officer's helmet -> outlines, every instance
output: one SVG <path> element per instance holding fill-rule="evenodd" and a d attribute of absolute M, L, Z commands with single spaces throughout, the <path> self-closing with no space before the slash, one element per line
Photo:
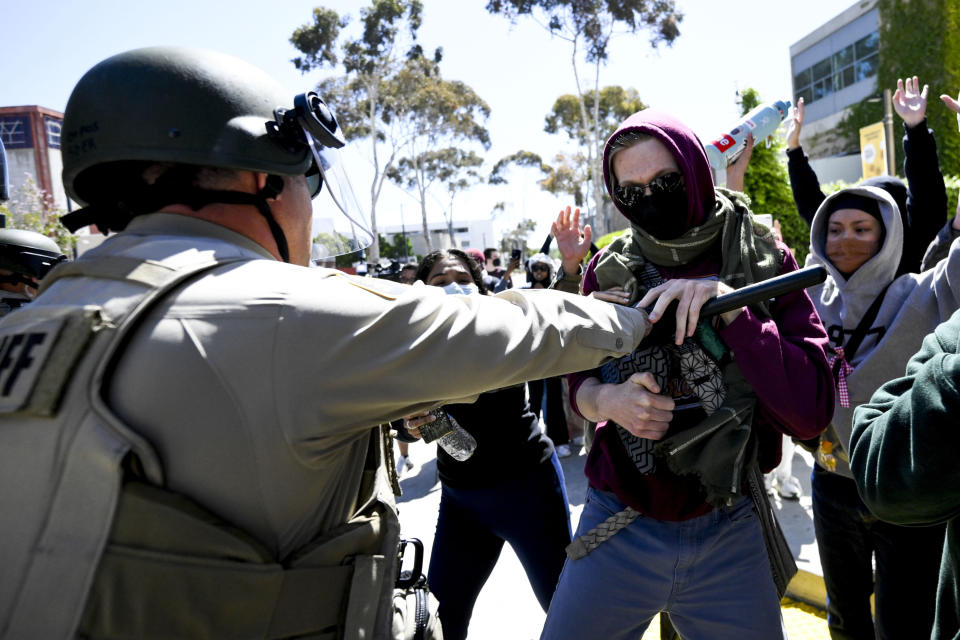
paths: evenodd
<path fill-rule="evenodd" d="M 0 274 L 0 282 L 15 284 L 22 283 L 33 287 L 57 264 L 68 259 L 52 239 L 33 231 L 2 228 L 0 232 L 0 270 L 10 274 Z"/>
<path fill-rule="evenodd" d="M 293 97 L 263 71 L 241 60 L 213 51 L 176 47 L 153 47 L 124 52 L 102 61 L 87 72 L 74 88 L 66 107 L 62 130 L 63 180 L 67 193 L 76 201 L 89 206 L 83 215 L 68 214 L 63 221 L 68 228 L 94 223 L 103 230 L 122 230 L 132 216 L 156 211 L 173 201 L 146 185 L 142 177 L 145 168 L 158 163 L 255 171 L 277 176 L 306 175 L 315 196 L 323 189 L 335 204 L 317 207 L 318 214 L 331 216 L 338 208 L 349 220 L 345 249 L 354 250 L 367 245 L 372 238 L 361 237 L 368 227 L 354 203 L 344 174 L 339 172 L 335 151 L 346 143 L 334 116 L 315 92 Z"/>

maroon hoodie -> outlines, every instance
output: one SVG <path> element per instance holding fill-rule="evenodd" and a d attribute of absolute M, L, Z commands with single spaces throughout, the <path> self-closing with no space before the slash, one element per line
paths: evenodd
<path fill-rule="evenodd" d="M 828 424 L 833 412 L 833 381 L 824 350 L 828 339 L 809 297 L 804 291 L 784 295 L 770 303 L 771 318 L 761 317 L 747 307 L 731 324 L 717 331 L 731 351 L 746 380 L 752 385 L 758 399 L 753 426 L 758 439 L 761 466 L 765 472 L 779 464 L 781 433 L 805 439 L 817 436 Z M 627 454 L 613 424 L 599 423 L 585 469 L 590 485 L 599 490 L 614 492 L 623 503 L 659 520 L 680 521 L 711 511 L 695 478 L 676 476 L 660 460 L 654 473 L 641 474 Z M 712 176 L 702 144 L 690 129 L 672 117 L 648 108 L 629 117 L 611 137 L 630 129 L 649 133 L 662 142 L 673 154 L 685 178 L 688 199 L 687 228 L 700 224 L 717 201 Z M 721 264 L 720 243 L 692 263 L 669 269 L 659 268 L 664 279 L 718 276 Z M 599 256 L 594 256 L 584 273 L 583 294 L 588 295 L 599 286 L 593 269 Z M 589 377 L 598 377 L 596 370 L 571 375 L 571 403 L 578 412 L 576 396 L 582 382 Z M 608 139 L 603 158 L 604 180 L 609 194 L 612 190 Z M 796 270 L 798 264 L 784 245 L 779 244 L 785 255 L 781 272 Z"/>

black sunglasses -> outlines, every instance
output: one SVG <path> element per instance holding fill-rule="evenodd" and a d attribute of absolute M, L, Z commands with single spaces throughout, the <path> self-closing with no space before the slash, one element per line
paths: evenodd
<path fill-rule="evenodd" d="M 533 271 L 549 271 L 549 269 L 546 265 L 538 264 L 531 267 L 532 272 Z"/>
<path fill-rule="evenodd" d="M 650 189 L 651 195 L 656 195 L 675 192 L 684 185 L 683 175 L 678 172 L 671 172 L 658 177 L 647 184 L 615 185 L 614 194 L 620 203 L 628 207 L 632 207 L 638 204 L 642 198 L 646 197 L 646 189 Z"/>

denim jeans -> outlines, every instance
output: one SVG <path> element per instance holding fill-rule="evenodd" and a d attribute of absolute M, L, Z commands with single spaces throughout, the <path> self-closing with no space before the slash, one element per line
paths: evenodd
<path fill-rule="evenodd" d="M 727 508 L 719 508 L 697 518 L 679 522 L 659 521 L 642 515 L 581 559 L 566 561 L 540 640 L 639 639 L 655 614 L 666 611 L 683 640 L 741 640 L 745 638 L 777 639 L 785 637 L 778 599 L 758 519 L 748 498 L 742 498 Z M 613 494 L 590 489 L 577 532 L 578 537 L 625 507 Z"/>
<path fill-rule="evenodd" d="M 543 407 L 543 419 L 546 426 L 547 435 L 557 446 L 569 443 L 568 427 L 563 400 L 562 380 L 559 376 L 540 380 L 532 380 L 527 382 L 530 399 L 530 406 L 533 412 L 539 417 Z"/>
<path fill-rule="evenodd" d="M 860 498 L 854 481 L 814 465 L 811 482 L 815 531 L 827 595 L 828 626 L 833 640 L 861 640 L 913 638 L 929 638 L 933 624 L 939 571 L 945 535 L 945 524 L 928 527 L 910 527 L 894 525 L 880 520 L 870 512 Z M 875 592 L 876 621 L 872 620 L 869 598 Z M 875 556 L 876 574 L 871 562 Z"/>
<path fill-rule="evenodd" d="M 465 638 L 476 599 L 496 564 L 505 541 L 509 542 L 523 566 L 535 594 L 544 610 L 548 607 L 565 560 L 565 548 L 571 540 L 569 509 L 562 470 L 555 452 L 549 460 L 536 466 L 532 471 L 498 481 L 494 478 L 490 486 L 472 489 L 455 489 L 443 485 L 437 526 L 428 573 L 428 583 L 439 602 L 439 615 L 445 640 L 459 640 Z"/>

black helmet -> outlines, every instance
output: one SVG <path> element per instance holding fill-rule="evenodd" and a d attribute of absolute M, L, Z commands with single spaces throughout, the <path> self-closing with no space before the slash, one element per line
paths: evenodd
<path fill-rule="evenodd" d="M 152 212 L 172 203 L 188 204 L 196 209 L 215 202 L 254 205 L 268 221 L 282 257 L 287 260 L 285 239 L 266 202 L 283 188 L 282 176 L 307 175 L 314 197 L 330 178 L 328 152 L 346 144 L 336 119 L 316 93 L 305 93 L 292 100 L 282 86 L 260 69 L 231 56 L 207 50 L 176 47 L 152 47 L 120 53 L 97 64 L 80 79 L 68 101 L 63 120 L 63 183 L 70 198 L 91 206 L 64 217 L 64 225 L 73 230 L 92 223 L 104 230 L 122 230 L 132 216 Z M 270 174 L 267 187 L 258 194 L 205 190 L 161 178 L 149 188 L 140 178 L 145 167 L 155 163 L 246 170 Z M 340 206 L 353 225 L 362 226 Z"/>
<path fill-rule="evenodd" d="M 15 284 L 22 283 L 33 286 L 40 280 L 57 264 L 67 259 L 55 242 L 46 236 L 33 231 L 1 228 L 0 233 L 0 269 L 10 271 L 14 275 L 0 275 L 0 281 Z"/>

